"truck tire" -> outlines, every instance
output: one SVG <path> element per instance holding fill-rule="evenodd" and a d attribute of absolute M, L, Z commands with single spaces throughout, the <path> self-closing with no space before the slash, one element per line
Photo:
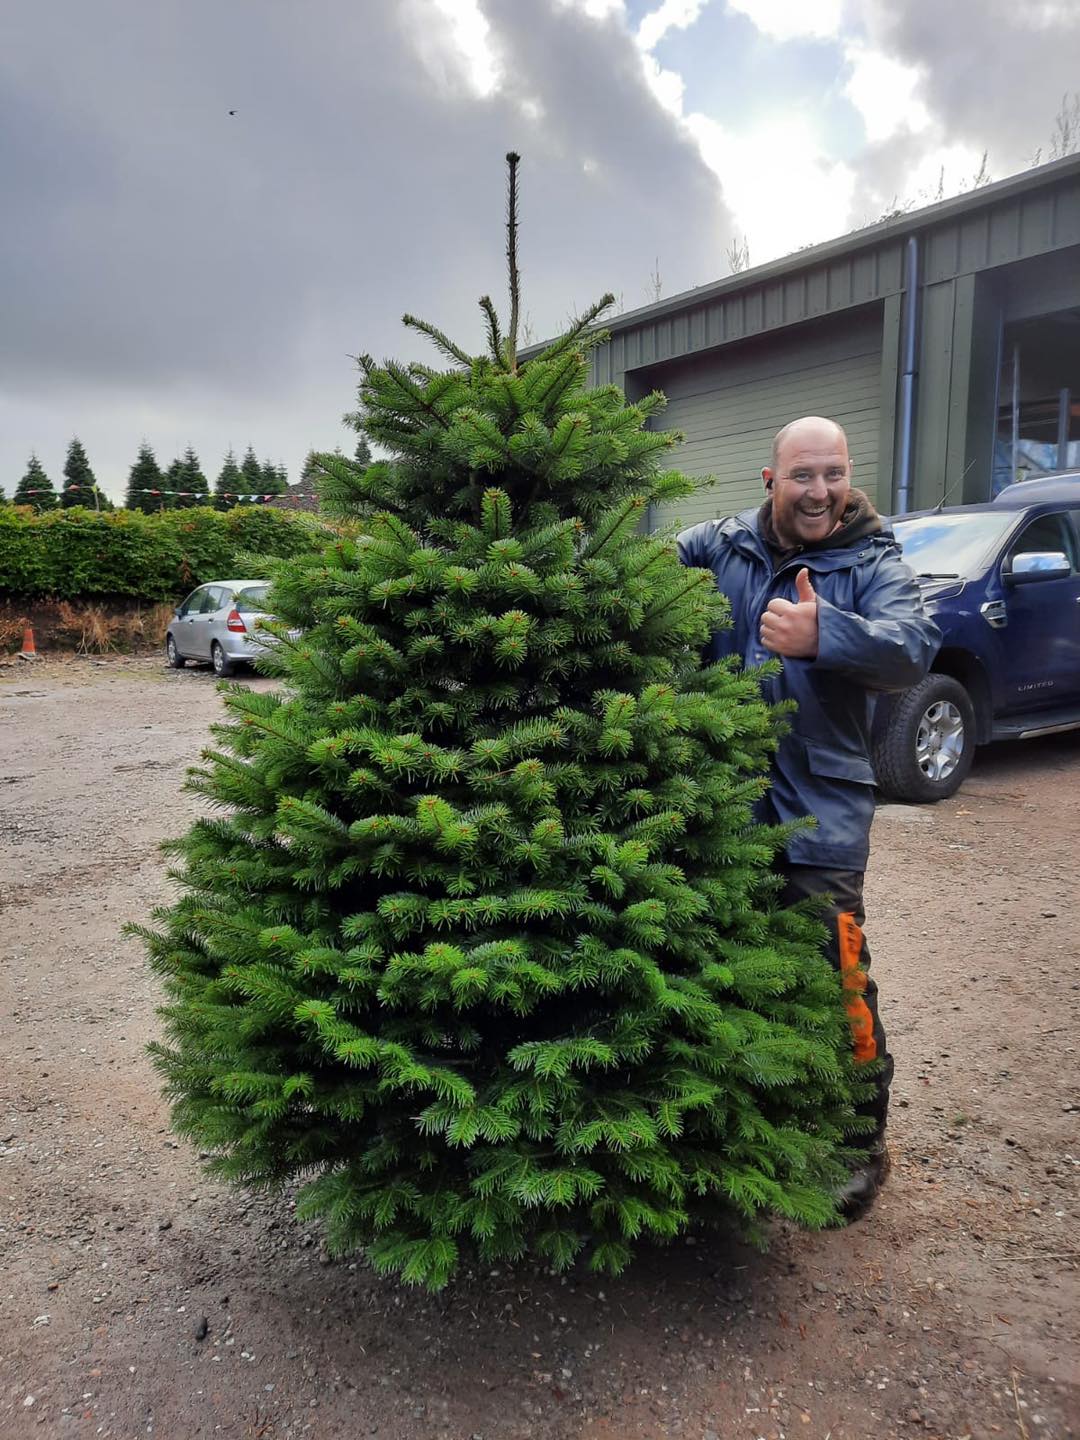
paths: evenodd
<path fill-rule="evenodd" d="M 894 699 L 874 737 L 872 759 L 879 789 L 889 798 L 917 802 L 932 802 L 952 796 L 970 771 L 975 747 L 975 711 L 966 687 L 948 675 L 932 674 Z"/>

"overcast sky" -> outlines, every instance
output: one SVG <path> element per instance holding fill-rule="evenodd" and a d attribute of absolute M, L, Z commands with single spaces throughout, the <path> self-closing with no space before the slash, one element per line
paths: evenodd
<path fill-rule="evenodd" d="M 721 277 L 731 241 L 746 238 L 754 264 L 844 232 L 908 197 L 932 196 L 943 164 L 949 192 L 972 178 L 985 148 L 994 179 L 1024 168 L 1049 138 L 1061 96 L 1077 84 L 1080 0 L 443 0 L 8 0 L 0 11 L 0 483 L 9 497 L 34 450 L 57 481 L 68 440 L 77 432 L 106 491 L 119 498 L 140 440 L 149 439 L 163 465 L 190 443 L 212 483 L 228 445 L 298 469 L 307 449 L 352 446 L 340 417 L 354 402 L 356 352 L 431 358 L 398 323 L 405 309 L 436 322 L 465 344 L 480 344 L 479 294 L 504 298 L 503 153 L 521 150 L 523 307 L 537 339 L 609 288 L 631 309 L 647 301 L 656 264 L 665 295 Z"/>

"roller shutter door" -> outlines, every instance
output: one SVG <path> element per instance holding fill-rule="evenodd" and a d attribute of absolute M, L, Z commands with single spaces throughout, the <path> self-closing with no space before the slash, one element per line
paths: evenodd
<path fill-rule="evenodd" d="M 687 439 L 672 456 L 671 464 L 695 476 L 714 475 L 717 484 L 705 491 L 654 512 L 653 526 L 684 525 L 737 512 L 764 499 L 760 470 L 768 462 L 773 435 L 787 422 L 802 415 L 819 414 L 837 419 L 846 429 L 855 466 L 855 483 L 876 500 L 881 378 L 881 317 L 876 308 L 874 314 L 836 324 L 807 326 L 638 373 L 647 389 L 662 389 L 670 401 L 658 425 L 682 431 Z"/>

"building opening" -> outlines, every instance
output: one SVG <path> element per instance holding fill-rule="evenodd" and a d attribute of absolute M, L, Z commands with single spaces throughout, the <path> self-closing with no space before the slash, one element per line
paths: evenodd
<path fill-rule="evenodd" d="M 1030 478 L 1080 468 L 1080 306 L 1014 322 L 1004 326 L 999 379 L 992 493 L 996 495 L 1007 485 Z"/>

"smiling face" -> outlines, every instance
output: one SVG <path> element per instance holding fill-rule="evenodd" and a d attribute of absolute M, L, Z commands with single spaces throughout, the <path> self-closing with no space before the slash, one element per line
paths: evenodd
<path fill-rule="evenodd" d="M 818 542 L 828 537 L 840 524 L 850 494 L 852 469 L 845 432 L 836 422 L 819 417 L 808 417 L 788 424 L 778 435 L 774 444 L 773 463 L 761 471 L 765 486 L 773 501 L 773 524 L 777 537 L 785 547 L 792 548 Z"/>

